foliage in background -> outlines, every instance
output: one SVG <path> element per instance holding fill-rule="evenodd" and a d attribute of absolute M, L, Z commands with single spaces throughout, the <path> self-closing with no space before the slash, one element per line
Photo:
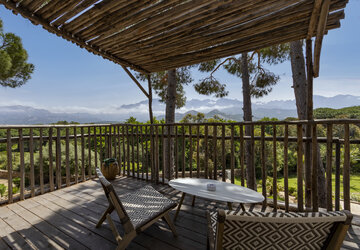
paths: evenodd
<path fill-rule="evenodd" d="M 23 48 L 21 38 L 12 33 L 5 33 L 3 29 L 3 24 L 0 18 L 0 85 L 13 88 L 21 86 L 27 82 L 31 77 L 34 70 L 34 65 L 27 62 L 28 58 L 28 55 L 25 49 Z"/>

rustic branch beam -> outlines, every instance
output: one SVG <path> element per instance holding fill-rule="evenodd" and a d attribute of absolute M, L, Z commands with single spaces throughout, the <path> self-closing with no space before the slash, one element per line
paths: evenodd
<path fill-rule="evenodd" d="M 126 67 L 122 66 L 122 67 L 124 70 L 130 77 L 134 82 L 137 85 L 147 98 L 149 98 L 149 94 L 146 91 L 138 81 L 133 75 Z"/>
<path fill-rule="evenodd" d="M 124 66 L 130 67 L 138 71 L 146 74 L 150 72 L 137 65 L 135 65 L 125 60 L 116 57 L 103 51 L 99 48 L 94 46 L 90 46 L 79 38 L 75 37 L 71 34 L 61 30 L 59 30 L 52 26 L 41 18 L 35 14 L 30 12 L 26 9 L 20 6 L 17 6 L 16 2 L 4 0 L 0 0 L 0 3 L 4 5 L 8 9 L 15 11 L 19 13 L 24 17 L 28 19 L 36 24 L 39 24 L 43 26 L 43 28 L 52 33 L 56 34 L 57 36 L 61 36 L 65 39 L 74 43 L 75 43 L 82 48 L 86 48 L 90 52 L 96 55 L 100 55 L 104 58 Z"/>
<path fill-rule="evenodd" d="M 314 53 L 314 66 L 313 64 L 314 70 L 313 68 L 314 73 L 314 77 L 318 77 L 319 73 L 320 61 L 320 57 L 322 44 L 323 38 L 325 32 L 329 11 L 330 0 L 324 0 L 322 4 L 321 9 L 319 20 L 317 28 L 317 33 L 315 42 Z"/>

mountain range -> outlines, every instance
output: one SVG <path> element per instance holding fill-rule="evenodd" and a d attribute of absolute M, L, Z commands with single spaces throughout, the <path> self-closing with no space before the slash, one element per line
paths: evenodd
<path fill-rule="evenodd" d="M 82 112 L 77 113 L 63 112 L 55 112 L 50 109 L 38 108 L 20 105 L 6 106 L 0 106 L 0 124 L 40 124 L 53 123 L 59 121 L 74 121 L 82 123 L 117 122 L 122 122 L 132 116 L 136 118 L 140 121 L 144 121 L 148 120 L 148 100 L 132 104 L 125 104 L 114 108 L 108 112 L 96 112 L 92 113 Z M 236 99 L 223 98 L 221 99 L 203 99 L 205 100 L 193 99 L 187 101 L 186 106 L 176 111 L 176 121 L 180 120 L 188 113 L 196 114 L 198 112 L 204 113 L 206 118 L 213 117 L 215 114 L 224 119 L 228 119 L 241 121 L 243 116 L 242 107 L 242 102 Z M 287 117 L 297 117 L 295 100 L 275 100 L 267 102 L 254 102 L 252 106 L 254 120 L 260 119 L 264 117 L 283 119 Z M 346 95 L 338 95 L 331 97 L 327 97 L 314 95 L 314 108 L 326 107 L 337 109 L 345 107 L 360 105 L 360 96 Z M 153 112 L 157 119 L 164 119 L 165 104 L 160 102 L 159 99 L 153 99 Z"/>

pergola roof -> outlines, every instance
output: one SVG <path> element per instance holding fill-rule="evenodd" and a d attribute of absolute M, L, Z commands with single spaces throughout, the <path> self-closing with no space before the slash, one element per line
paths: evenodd
<path fill-rule="evenodd" d="M 254 50 L 276 44 L 317 36 L 320 47 L 323 34 L 328 30 L 340 27 L 340 19 L 344 18 L 344 10 L 347 0 L 246 0 L 239 1 L 199 0 L 162 0 L 156 1 L 140 0 L 0 0 L 3 5 L 29 19 L 34 23 L 42 25 L 45 29 L 74 43 L 94 53 L 121 65 L 144 73 L 155 72 L 193 64 Z"/>

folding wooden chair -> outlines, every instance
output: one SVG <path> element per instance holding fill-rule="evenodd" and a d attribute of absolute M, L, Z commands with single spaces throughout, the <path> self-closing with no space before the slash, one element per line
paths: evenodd
<path fill-rule="evenodd" d="M 125 249 L 132 240 L 140 233 L 160 219 L 164 219 L 169 226 L 174 236 L 177 237 L 176 229 L 169 215 L 169 211 L 178 205 L 173 201 L 167 198 L 161 194 L 151 186 L 146 186 L 126 195 L 120 199 L 116 193 L 111 183 L 106 179 L 97 167 L 96 171 L 109 203 L 108 207 L 100 219 L 96 227 L 100 227 L 106 218 L 118 243 L 117 249 Z M 111 217 L 111 213 L 115 210 L 117 212 L 125 234 L 121 235 L 120 234 L 114 222 Z"/>

